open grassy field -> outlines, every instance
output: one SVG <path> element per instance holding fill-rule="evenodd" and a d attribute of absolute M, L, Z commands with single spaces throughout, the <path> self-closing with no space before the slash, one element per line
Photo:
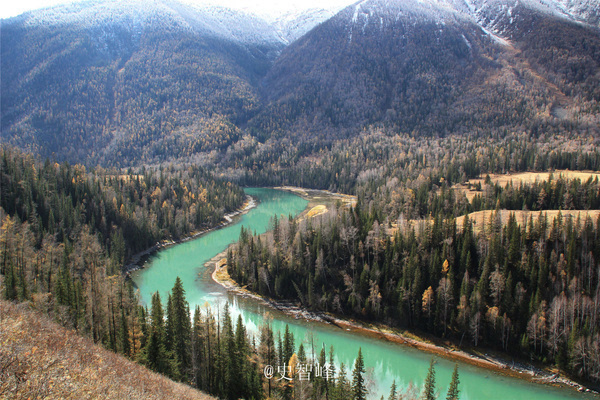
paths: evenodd
<path fill-rule="evenodd" d="M 531 216 L 535 222 L 541 214 L 547 217 L 549 223 L 552 223 L 553 219 L 557 217 L 559 213 L 565 218 L 572 217 L 575 221 L 579 216 L 582 224 L 583 224 L 588 216 L 589 216 L 594 224 L 596 224 L 600 215 L 600 210 L 549 210 L 537 211 L 515 210 L 499 210 L 502 227 L 508 222 L 510 215 L 514 213 L 518 224 L 523 227 L 528 221 Z M 484 210 L 468 214 L 469 218 L 473 223 L 474 232 L 479 233 L 490 224 L 491 218 L 496 212 L 493 210 Z M 420 219 L 422 220 L 412 220 L 404 222 L 404 229 L 413 227 L 419 232 L 419 227 L 427 223 L 432 223 L 432 220 Z M 462 229 L 465 216 L 461 216 L 456 219 L 457 230 Z M 394 222 L 391 227 L 387 229 L 388 234 L 394 235 L 398 228 L 398 224 Z"/>
<path fill-rule="evenodd" d="M 511 174 L 490 174 L 491 183 L 498 184 L 503 187 L 512 182 L 513 185 L 518 185 L 521 183 L 526 183 L 531 184 L 537 182 L 547 181 L 552 174 L 554 180 L 560 177 L 568 180 L 575 179 L 579 179 L 583 182 L 588 180 L 591 176 L 592 180 L 596 178 L 600 179 L 600 172 L 594 171 L 581 171 L 558 170 L 549 172 L 527 172 Z M 467 184 L 457 184 L 452 187 L 464 192 L 469 202 L 478 194 L 482 193 L 469 188 Z M 478 183 L 483 187 L 487 176 L 484 176 L 479 178 L 468 180 L 472 187 Z"/>
<path fill-rule="evenodd" d="M 553 210 L 535 211 L 513 210 L 499 210 L 503 227 L 508 222 L 511 213 L 514 213 L 518 224 L 522 226 L 528 222 L 530 217 L 533 217 L 534 223 L 539 217 L 541 213 L 542 216 L 546 215 L 548 220 L 550 223 L 557 217 L 560 212 L 564 219 L 565 217 L 572 216 L 575 221 L 579 215 L 582 225 L 588 216 L 589 216 L 595 224 L 600 213 L 600 210 Z M 490 223 L 490 218 L 495 211 L 491 210 L 485 210 L 472 213 L 469 214 L 469 218 L 473 223 L 475 232 L 479 232 Z M 465 217 L 463 216 L 457 218 L 457 228 L 462 228 Z"/>
<path fill-rule="evenodd" d="M 0 399 L 165 399 L 211 399 L 213 398 L 186 385 L 172 381 L 122 356 L 109 351 L 80 336 L 75 332 L 64 328 L 51 321 L 48 317 L 30 309 L 29 303 L 15 304 L 0 299 Z"/>

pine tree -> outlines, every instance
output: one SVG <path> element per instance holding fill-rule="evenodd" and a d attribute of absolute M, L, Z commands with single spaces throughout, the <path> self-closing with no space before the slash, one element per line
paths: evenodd
<path fill-rule="evenodd" d="M 121 310 L 121 317 L 120 332 L 121 350 L 124 355 L 129 356 L 130 352 L 129 330 L 124 306 Z"/>
<path fill-rule="evenodd" d="M 290 360 L 294 354 L 295 349 L 294 344 L 294 338 L 293 334 L 289 331 L 289 326 L 286 324 L 283 341 L 282 358 L 282 366 L 289 365 Z M 283 398 L 287 400 L 292 398 L 293 392 L 293 387 L 288 380 L 284 382 Z"/>
<path fill-rule="evenodd" d="M 314 381 L 314 386 L 313 390 L 317 398 L 323 398 L 327 397 L 327 383 L 325 378 L 322 374 L 319 376 L 315 376 Z M 318 360 L 318 364 L 322 369 L 326 361 L 326 353 L 324 348 L 322 348 L 319 354 Z"/>
<path fill-rule="evenodd" d="M 11 262 L 6 268 L 6 272 L 4 285 L 5 285 L 4 291 L 5 299 L 8 300 L 17 300 L 17 280 L 15 276 L 14 269 Z"/>
<path fill-rule="evenodd" d="M 299 347 L 298 354 L 298 361 L 301 363 L 306 363 L 306 352 L 305 352 L 303 344 L 301 343 Z"/>
<path fill-rule="evenodd" d="M 294 354 L 295 350 L 294 342 L 294 338 L 293 334 L 289 331 L 289 326 L 286 324 L 283 341 L 283 352 L 282 357 L 283 355 L 282 364 L 287 365 L 292 355 Z"/>
<path fill-rule="evenodd" d="M 233 377 L 237 377 L 237 384 L 235 386 L 234 398 L 246 398 L 248 389 L 251 385 L 251 381 L 248 377 L 248 373 L 250 372 L 246 367 L 247 352 L 246 331 L 243 322 L 241 314 L 239 314 L 237 322 L 235 336 L 235 347 L 233 355 L 234 364 Z"/>
<path fill-rule="evenodd" d="M 459 377 L 458 370 L 458 366 L 456 363 L 455 365 L 452 376 L 450 385 L 447 393 L 446 400 L 458 400 L 460 391 L 459 392 L 458 386 L 460 382 Z"/>
<path fill-rule="evenodd" d="M 231 316 L 229 310 L 229 304 L 226 303 L 224 310 L 221 344 L 222 349 L 221 354 L 223 361 L 223 368 L 224 388 L 225 392 L 223 397 L 230 399 L 236 398 L 236 385 L 240 378 L 238 374 L 236 359 L 236 345 L 235 338 Z"/>
<path fill-rule="evenodd" d="M 394 380 L 390 389 L 390 393 L 388 399 L 389 400 L 396 400 L 397 396 L 397 388 L 395 380 Z"/>
<path fill-rule="evenodd" d="M 347 400 L 352 394 L 352 389 L 348 381 L 346 373 L 346 368 L 344 363 L 341 363 L 340 367 L 340 371 L 337 382 L 334 399 L 337 400 Z"/>
<path fill-rule="evenodd" d="M 358 356 L 356 360 L 354 368 L 352 374 L 353 374 L 352 393 L 354 400 L 366 400 L 367 391 L 363 375 L 365 372 L 364 362 L 362 354 L 362 350 L 363 349 L 359 348 Z"/>
<path fill-rule="evenodd" d="M 169 374 L 166 361 L 167 353 L 165 346 L 165 338 L 164 315 L 159 293 L 155 292 L 152 296 L 151 317 L 151 322 L 149 328 L 149 338 L 145 350 L 145 363 L 152 369 L 157 372 L 165 374 Z"/>
<path fill-rule="evenodd" d="M 268 365 L 273 366 L 276 362 L 276 351 L 274 339 L 273 332 L 269 323 L 267 321 L 261 328 L 260 347 L 259 351 L 263 364 L 263 368 Z M 268 381 L 268 398 L 271 398 L 272 383 L 270 379 Z"/>
<path fill-rule="evenodd" d="M 425 380 L 423 392 L 422 397 L 425 400 L 433 400 L 436 398 L 435 393 L 435 377 L 434 360 L 432 357 L 430 364 L 427 375 Z"/>
<path fill-rule="evenodd" d="M 186 380 L 191 368 L 191 362 L 189 350 L 191 341 L 191 325 L 189 305 L 185 299 L 185 292 L 181 280 L 178 276 L 172 290 L 171 303 L 172 309 L 169 315 L 169 319 L 173 318 L 172 325 L 173 330 L 172 335 L 172 350 L 181 375 L 179 380 Z"/>
<path fill-rule="evenodd" d="M 204 329 L 201 320 L 200 306 L 196 306 L 192 324 L 191 350 L 192 366 L 192 379 L 195 387 L 202 389 L 205 387 L 202 373 L 201 366 L 206 360 L 204 359 L 205 355 L 203 349 L 204 344 L 203 339 Z"/>

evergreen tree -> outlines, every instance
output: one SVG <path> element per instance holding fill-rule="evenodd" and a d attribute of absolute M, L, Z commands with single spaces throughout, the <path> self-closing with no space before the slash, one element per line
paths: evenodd
<path fill-rule="evenodd" d="M 238 374 L 236 359 L 236 347 L 235 336 L 228 303 L 226 303 L 224 310 L 221 343 L 222 348 L 221 355 L 223 359 L 223 380 L 224 390 L 223 397 L 230 399 L 234 399 L 236 395 L 236 387 L 240 378 Z"/>
<path fill-rule="evenodd" d="M 335 393 L 334 400 L 347 400 L 352 394 L 352 388 L 347 378 L 346 368 L 344 363 L 341 363 L 340 368 L 340 372 L 338 376 L 337 384 L 335 389 Z"/>
<path fill-rule="evenodd" d="M 314 381 L 314 385 L 313 390 L 316 397 L 321 398 L 326 398 L 328 395 L 327 385 L 328 383 L 322 373 L 320 376 L 315 376 Z M 322 369 L 326 362 L 326 355 L 325 350 L 326 349 L 322 348 L 319 354 L 318 360 L 318 364 Z"/>
<path fill-rule="evenodd" d="M 180 372 L 179 380 L 186 380 L 190 372 L 191 366 L 191 360 L 189 351 L 191 340 L 191 324 L 189 306 L 185 298 L 185 291 L 183 287 L 181 279 L 177 277 L 172 291 L 171 302 L 171 312 L 168 319 L 172 319 L 172 342 L 171 344 L 173 353 Z"/>
<path fill-rule="evenodd" d="M 165 345 L 165 337 L 164 316 L 160 296 L 158 292 L 156 292 L 152 295 L 151 316 L 151 320 L 149 328 L 149 336 L 147 344 L 145 348 L 145 363 L 154 371 L 168 375 L 170 372 L 167 366 L 167 351 Z"/>
<path fill-rule="evenodd" d="M 269 323 L 267 321 L 261 328 L 260 346 L 259 353 L 263 363 L 263 368 L 268 365 L 274 366 L 277 362 L 276 351 L 274 339 L 273 332 Z M 272 381 L 270 378 L 267 383 L 268 387 L 268 398 L 270 398 L 272 394 Z"/>
<path fill-rule="evenodd" d="M 248 374 L 250 372 L 247 368 L 246 362 L 248 350 L 247 349 L 247 340 L 245 327 L 244 327 L 241 314 L 239 314 L 237 322 L 235 336 L 235 348 L 233 352 L 233 378 L 237 378 L 237 384 L 233 386 L 236 388 L 233 394 L 233 398 L 246 398 L 247 394 L 248 388 L 251 387 L 252 381 Z"/>
<path fill-rule="evenodd" d="M 434 360 L 432 357 L 430 364 L 427 375 L 425 381 L 422 396 L 423 400 L 432 400 L 436 399 L 435 390 L 435 375 Z"/>
<path fill-rule="evenodd" d="M 283 341 L 283 353 L 282 364 L 287 365 L 291 357 L 295 351 L 294 338 L 293 334 L 289 331 L 289 325 L 286 324 Z"/>
<path fill-rule="evenodd" d="M 365 371 L 364 362 L 362 354 L 362 350 L 363 349 L 359 348 L 358 356 L 356 360 L 354 368 L 352 374 L 353 375 L 352 390 L 353 400 L 366 400 L 367 391 L 365 383 L 364 376 Z"/>
<path fill-rule="evenodd" d="M 202 389 L 205 387 L 201 365 L 206 362 L 203 349 L 204 343 L 204 327 L 201 320 L 200 306 L 196 306 L 192 323 L 191 350 L 192 372 L 192 379 L 195 387 Z"/>
<path fill-rule="evenodd" d="M 129 331 L 127 319 L 124 306 L 121 310 L 121 316 L 120 333 L 121 347 L 121 351 L 124 355 L 129 356 L 130 354 L 130 350 Z"/>
<path fill-rule="evenodd" d="M 459 377 L 458 370 L 458 366 L 459 365 L 455 364 L 449 388 L 447 393 L 446 400 L 458 400 L 460 391 L 459 392 L 458 386 L 460 382 Z"/>
<path fill-rule="evenodd" d="M 394 380 L 390 389 L 390 393 L 388 399 L 389 400 L 396 400 L 397 398 L 397 388 L 395 380 Z"/>
<path fill-rule="evenodd" d="M 282 361 L 281 366 L 284 368 L 290 364 L 290 361 L 295 352 L 294 339 L 294 335 L 290 332 L 288 324 L 286 324 L 283 341 L 282 356 Z M 290 381 L 284 380 L 283 397 L 286 400 L 292 398 L 293 394 L 293 387 Z M 287 370 L 285 375 L 292 379 L 288 374 L 289 370 Z"/>

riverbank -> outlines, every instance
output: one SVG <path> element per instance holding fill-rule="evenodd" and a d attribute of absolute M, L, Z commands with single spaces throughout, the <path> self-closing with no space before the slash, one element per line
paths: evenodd
<path fill-rule="evenodd" d="M 246 195 L 246 199 L 242 206 L 238 210 L 224 215 L 222 222 L 214 227 L 195 232 L 192 233 L 178 240 L 165 240 L 161 242 L 157 242 L 154 246 L 134 255 L 130 258 L 129 263 L 122 269 L 123 273 L 127 276 L 133 272 L 143 268 L 146 260 L 152 254 L 162 249 L 191 240 L 210 232 L 228 225 L 232 222 L 234 217 L 246 213 L 257 205 L 256 201 L 252 196 Z"/>
<path fill-rule="evenodd" d="M 508 361 L 499 356 L 468 349 L 461 349 L 454 343 L 431 337 L 419 336 L 412 332 L 396 330 L 383 324 L 373 324 L 353 319 L 344 319 L 330 313 L 309 311 L 296 304 L 278 301 L 259 295 L 239 286 L 228 274 L 226 260 L 227 250 L 210 259 L 205 265 L 208 268 L 213 268 L 212 279 L 227 290 L 245 298 L 250 298 L 296 319 L 329 324 L 341 329 L 398 344 L 405 345 L 452 360 L 463 362 L 501 374 L 514 377 L 532 382 L 571 388 L 581 392 L 598 394 L 598 392 L 589 388 L 562 375 L 557 371 L 538 367 L 515 360 Z"/>
<path fill-rule="evenodd" d="M 327 190 L 309 189 L 291 186 L 274 187 L 274 189 L 290 192 L 308 201 L 308 204 L 305 210 L 296 217 L 297 222 L 309 218 L 311 218 L 326 214 L 334 206 L 351 207 L 355 207 L 357 203 L 357 199 L 356 196 L 332 192 Z"/>
<path fill-rule="evenodd" d="M 549 368 L 541 368 L 522 361 L 506 360 L 502 354 L 483 351 L 479 349 L 460 346 L 457 342 L 447 341 L 427 335 L 418 335 L 413 332 L 397 330 L 382 324 L 372 324 L 353 319 L 349 319 L 323 312 L 311 312 L 292 302 L 281 302 L 257 295 L 238 285 L 230 277 L 227 270 L 226 261 L 227 249 L 214 257 L 204 265 L 212 271 L 212 279 L 228 290 L 237 294 L 260 302 L 274 309 L 282 312 L 296 319 L 326 323 L 347 331 L 353 332 L 394 343 L 402 344 L 449 359 L 463 362 L 504 375 L 523 379 L 530 382 L 547 384 L 556 386 L 573 388 L 581 392 L 590 392 L 597 393 Z M 298 188 L 279 188 L 300 195 L 309 201 L 307 208 L 300 214 L 299 218 L 309 218 L 323 213 L 323 208 L 328 209 L 325 205 L 321 203 L 315 198 L 323 195 L 322 191 L 317 191 L 318 196 L 312 196 L 309 190 Z M 336 194 L 327 193 L 327 199 L 335 201 L 330 197 Z"/>
<path fill-rule="evenodd" d="M 320 205 L 326 205 L 322 203 L 336 202 L 339 201 L 346 206 L 356 206 L 357 202 L 357 196 L 332 192 L 327 190 L 309 189 L 292 186 L 282 186 L 280 187 L 273 188 L 275 189 L 287 191 L 295 194 L 309 201 L 309 207 L 312 209 Z"/>

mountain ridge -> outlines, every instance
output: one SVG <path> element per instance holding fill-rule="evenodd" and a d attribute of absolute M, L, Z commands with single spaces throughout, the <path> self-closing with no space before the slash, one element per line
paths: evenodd
<path fill-rule="evenodd" d="M 528 0 L 386 0 L 365 0 L 348 6 L 332 16 L 326 7 L 288 14 L 270 22 L 248 13 L 219 7 L 195 7 L 174 1 L 126 2 L 117 0 L 106 3 L 90 2 L 35 11 L 2 21 L 2 140 L 50 156 L 91 163 L 126 165 L 198 155 L 205 163 L 219 162 L 221 154 L 249 135 L 262 141 L 287 137 L 297 141 L 329 141 L 359 134 L 362 128 L 374 124 L 417 135 L 438 135 L 544 129 L 559 132 L 597 132 L 600 77 L 595 73 L 600 67 L 600 29 L 592 24 L 599 8 L 590 1 Z"/>

